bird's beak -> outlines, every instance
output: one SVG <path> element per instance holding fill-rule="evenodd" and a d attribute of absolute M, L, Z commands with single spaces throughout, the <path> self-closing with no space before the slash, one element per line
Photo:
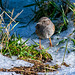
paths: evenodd
<path fill-rule="evenodd" d="M 39 22 L 36 24 L 39 25 L 43 23 Z"/>

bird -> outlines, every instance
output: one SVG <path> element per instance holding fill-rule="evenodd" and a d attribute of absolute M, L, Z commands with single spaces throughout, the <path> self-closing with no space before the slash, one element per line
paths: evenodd
<path fill-rule="evenodd" d="M 39 48 L 42 49 L 41 44 L 41 39 L 45 39 L 49 38 L 50 43 L 49 43 L 52 48 L 51 36 L 54 34 L 55 30 L 55 26 L 52 22 L 48 17 L 41 17 L 35 27 L 36 29 L 35 33 L 36 33 L 39 38 Z"/>

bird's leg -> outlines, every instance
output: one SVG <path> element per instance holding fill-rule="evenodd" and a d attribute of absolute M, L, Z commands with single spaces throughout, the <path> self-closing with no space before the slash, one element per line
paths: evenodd
<path fill-rule="evenodd" d="M 50 39 L 49 37 L 50 45 L 52 47 L 51 37 Z"/>
<path fill-rule="evenodd" d="M 39 48 L 42 49 L 41 44 L 41 39 L 39 39 Z"/>
<path fill-rule="evenodd" d="M 43 48 L 41 46 L 41 39 L 39 39 L 39 47 L 42 51 Z M 42 54 L 40 52 L 40 60 L 42 60 Z"/>

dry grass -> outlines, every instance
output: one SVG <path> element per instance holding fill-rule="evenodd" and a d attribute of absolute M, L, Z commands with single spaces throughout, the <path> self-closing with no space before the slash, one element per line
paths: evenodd
<path fill-rule="evenodd" d="M 11 56 L 11 53 L 9 49 L 8 44 L 9 44 L 9 41 L 11 39 L 10 33 L 18 23 L 15 20 L 23 12 L 23 10 L 19 13 L 14 18 L 12 18 L 13 17 L 14 9 L 12 10 L 12 12 L 10 12 L 11 15 L 10 15 L 0 7 L 1 11 L 3 12 L 0 15 L 1 19 L 0 19 L 0 29 L 1 29 L 0 37 L 1 37 L 1 45 L 0 46 L 1 46 L 1 53 L 2 53 L 2 48 L 6 47 L 8 49 Z M 3 18 L 3 17 L 5 13 L 6 16 L 9 17 L 10 20 L 10 22 L 6 25 L 6 24 Z M 10 29 L 10 27 L 12 26 L 12 22 L 15 22 L 15 25 Z M 3 31 L 5 31 L 3 32 Z M 11 30 L 11 31 L 10 30 Z"/>

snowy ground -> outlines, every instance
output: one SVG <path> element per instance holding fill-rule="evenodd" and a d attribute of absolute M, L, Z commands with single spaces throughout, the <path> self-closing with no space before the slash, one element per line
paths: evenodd
<path fill-rule="evenodd" d="M 56 64 L 59 64 L 60 66 L 63 60 L 65 49 L 66 45 L 66 41 L 65 43 L 61 43 L 60 45 L 56 46 L 56 45 L 59 41 L 63 39 L 67 39 L 67 35 L 68 37 L 70 33 L 71 34 L 73 31 L 74 29 L 75 31 L 75 28 L 73 23 L 74 22 L 69 19 L 69 22 L 68 29 L 62 32 L 58 35 L 53 35 L 52 38 L 52 42 L 54 46 L 55 47 L 50 48 L 48 51 L 52 56 L 53 57 L 53 61 L 51 63 L 47 63 L 52 65 Z M 71 52 L 68 54 L 67 52 L 65 58 L 65 62 L 68 64 L 70 64 L 70 67 L 61 66 L 61 69 L 57 70 L 60 72 L 50 72 L 45 74 L 52 75 L 75 75 L 75 52 L 70 51 L 73 50 L 73 47 L 75 50 L 75 46 L 74 46 L 72 41 L 68 41 L 68 50 Z M 35 42 L 39 43 L 39 40 L 37 35 L 32 35 L 30 38 L 30 39 L 27 44 L 30 45 L 30 44 L 34 44 L 32 40 L 31 40 L 32 38 Z M 42 40 L 42 46 L 45 48 L 49 47 L 49 39 L 46 39 Z M 33 30 L 31 29 L 32 30 L 27 33 L 31 32 L 35 31 L 35 30 L 34 26 L 32 27 L 32 26 L 29 28 L 34 28 Z M 58 50 L 60 51 L 56 52 L 58 48 L 62 47 L 60 46 L 64 46 L 64 48 L 60 49 Z M 75 34 L 74 34 L 70 36 L 72 37 L 70 38 L 74 38 Z M 26 39 L 24 36 L 23 41 L 27 39 L 27 37 Z M 41 75 L 42 74 L 42 75 L 46 73 L 39 73 Z M 71 15 L 70 13 L 69 15 Z M 57 39 L 58 38 L 60 39 Z"/>
<path fill-rule="evenodd" d="M 66 42 L 63 44 L 62 42 L 60 45 L 56 46 L 57 43 L 61 40 L 65 38 L 67 38 L 68 35 L 72 33 L 74 29 L 73 22 L 74 21 L 69 20 L 68 30 L 67 28 L 67 30 L 62 32 L 58 35 L 53 35 L 52 38 L 52 42 L 54 46 L 55 47 L 50 48 L 48 51 L 52 56 L 53 57 L 53 61 L 50 63 L 47 62 L 47 63 L 52 65 L 57 64 L 61 65 L 61 62 L 62 64 L 64 54 L 65 48 L 60 49 L 58 50 L 60 51 L 56 52 L 58 48 L 60 48 L 62 46 L 66 47 L 64 46 L 66 46 Z M 69 41 L 68 44 L 68 50 L 70 51 L 69 55 L 67 52 L 65 58 L 65 62 L 68 64 L 70 64 L 70 67 L 61 66 L 61 69 L 58 70 L 58 72 L 51 72 L 45 74 L 51 75 L 75 75 L 75 52 L 71 52 L 73 46 L 73 42 L 71 41 Z M 0 54 L 0 68 L 8 69 L 11 68 L 21 66 L 30 66 L 34 64 L 31 64 L 22 60 L 18 60 L 14 59 L 14 60 L 10 58 L 4 56 Z M 31 36 L 31 35 L 33 32 L 34 34 L 36 22 L 35 25 L 31 25 L 25 29 L 26 28 L 19 29 L 17 30 L 20 35 L 24 34 L 22 35 L 24 35 L 22 40 L 24 41 L 29 38 L 25 37 L 27 38 L 24 37 L 27 36 L 28 34 L 32 37 L 30 37 L 30 39 L 27 43 L 27 45 L 30 45 L 35 43 L 31 40 L 32 38 L 35 42 L 39 43 L 39 40 L 37 35 L 35 34 Z M 42 45 L 45 49 L 46 48 L 49 46 L 49 39 L 45 39 L 43 40 L 42 41 Z M 11 74 L 16 75 L 18 75 L 14 72 L 0 72 L 0 75 L 13 75 Z M 72 37 L 70 38 L 74 38 L 74 34 L 70 36 Z M 42 75 L 46 73 L 37 73 L 41 75 Z M 21 33 L 19 32 L 22 31 Z M 57 39 L 58 38 L 60 39 Z"/>
<path fill-rule="evenodd" d="M 48 50 L 48 54 L 49 52 L 52 56 L 53 57 L 53 61 L 50 63 L 47 62 L 47 63 L 52 65 L 57 64 L 61 65 L 61 64 L 63 60 L 64 53 L 66 44 L 66 42 L 64 43 L 59 44 L 61 45 L 56 46 L 57 43 L 61 40 L 65 38 L 67 38 L 67 36 L 73 32 L 74 29 L 75 31 L 75 28 L 73 23 L 74 22 L 69 19 L 69 23 L 68 28 L 67 30 L 62 32 L 58 35 L 57 34 L 52 36 L 52 42 L 54 46 L 55 47 L 53 47 Z M 52 75 L 75 75 L 75 52 L 70 50 L 74 50 L 71 48 L 75 48 L 75 46 L 74 46 L 72 41 L 68 41 L 68 50 L 70 51 L 69 55 L 67 52 L 65 58 L 65 62 L 68 64 L 70 64 L 70 67 L 61 66 L 61 67 L 58 71 L 54 72 L 44 73 L 37 73 L 40 75 L 45 75 L 43 74 Z M 27 45 L 30 45 L 35 43 L 31 40 L 32 38 L 35 42 L 39 43 L 39 40 L 37 35 L 36 34 L 32 35 L 30 34 L 33 34 L 35 31 L 35 27 L 36 23 L 33 24 L 32 22 L 28 27 L 19 29 L 20 28 L 16 28 L 22 24 L 18 24 L 18 26 L 13 30 L 18 32 L 17 33 L 17 34 L 20 33 L 20 35 L 24 38 L 22 40 L 24 41 L 29 38 L 31 39 L 27 42 Z M 0 54 L 0 70 L 2 68 L 7 69 L 14 68 L 12 67 L 25 66 L 32 66 L 33 64 L 26 62 L 22 60 L 18 60 L 14 59 L 14 60 L 10 58 L 4 56 Z M 45 39 L 43 40 L 42 41 L 42 45 L 45 49 L 46 48 L 49 46 L 49 39 Z M 20 74 L 16 74 L 15 72 L 0 72 L 0 75 L 18 75 Z M 58 50 L 60 51 L 56 52 L 58 48 L 62 47 L 60 46 L 64 46 L 64 48 L 60 49 Z M 73 34 L 72 33 L 71 38 L 74 38 L 75 36 L 75 34 Z M 75 2 L 75 0 L 70 0 L 73 2 Z M 16 0 L 14 0 L 12 1 L 16 2 Z M 27 1 L 29 2 L 30 0 Z M 25 12 L 28 13 L 30 12 Z M 10 1 L 12 0 L 10 0 L 8 0 Z M 23 14 L 25 14 L 24 12 Z M 71 15 L 70 13 L 69 15 Z M 15 8 L 15 5 L 14 6 Z"/>

